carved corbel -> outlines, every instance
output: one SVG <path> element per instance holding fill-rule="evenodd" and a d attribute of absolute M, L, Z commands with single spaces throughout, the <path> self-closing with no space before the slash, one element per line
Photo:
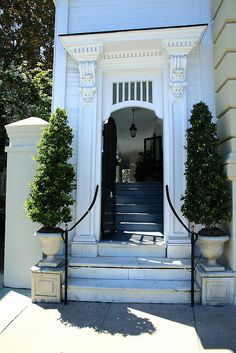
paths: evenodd
<path fill-rule="evenodd" d="M 199 38 L 188 38 L 170 39 L 162 40 L 162 44 L 166 51 L 169 57 L 170 65 L 170 85 L 172 92 L 175 97 L 181 97 L 184 93 L 186 85 L 187 85 L 186 80 L 186 73 L 187 57 L 191 50 L 197 45 Z"/>
<path fill-rule="evenodd" d="M 187 84 L 185 80 L 186 76 L 186 72 L 187 56 L 185 55 L 170 55 L 170 85 L 172 92 L 175 97 L 179 97 L 183 95 L 184 94 L 184 90 Z"/>
<path fill-rule="evenodd" d="M 95 72 L 96 68 L 96 62 L 97 61 L 94 60 L 90 61 L 81 61 L 79 62 L 80 82 L 80 92 L 81 96 L 85 103 L 90 104 L 88 103 L 92 103 L 94 97 L 96 92 Z"/>
<path fill-rule="evenodd" d="M 96 77 L 95 73 L 96 69 L 96 65 L 101 55 L 103 48 L 103 44 L 94 44 L 82 45 L 70 44 L 70 42 L 66 43 L 65 37 L 63 41 L 65 49 L 70 56 L 78 65 L 80 77 L 79 83 L 81 96 L 84 102 L 88 104 L 92 103 L 94 97 L 96 93 Z"/>

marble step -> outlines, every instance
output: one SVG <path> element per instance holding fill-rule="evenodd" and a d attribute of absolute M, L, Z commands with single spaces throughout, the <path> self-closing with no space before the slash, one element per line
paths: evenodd
<path fill-rule="evenodd" d="M 98 256 L 104 256 L 125 257 L 123 256 L 132 257 L 166 257 L 166 245 L 162 239 L 157 244 L 152 242 L 152 240 L 143 243 L 128 242 L 122 241 L 123 242 L 115 241 L 103 241 L 98 243 Z M 142 234 L 150 236 L 150 238 L 157 236 L 162 236 L 162 234 L 158 232 L 147 232 L 143 233 L 138 231 L 137 234 Z"/>
<path fill-rule="evenodd" d="M 190 303 L 191 296 L 190 291 L 191 285 L 191 281 L 179 281 L 175 280 L 167 281 L 139 280 L 123 280 L 99 279 L 69 278 L 68 281 L 68 300 L 81 301 L 115 302 L 142 303 L 172 303 L 185 304 Z M 200 287 L 195 283 L 195 302 L 200 303 Z"/>
<path fill-rule="evenodd" d="M 97 257 L 93 258 L 89 257 L 71 257 L 69 263 L 69 277 L 90 278 L 119 279 L 164 280 L 190 280 L 190 259 L 185 259 L 180 260 L 178 259 L 154 258 L 124 257 Z"/>

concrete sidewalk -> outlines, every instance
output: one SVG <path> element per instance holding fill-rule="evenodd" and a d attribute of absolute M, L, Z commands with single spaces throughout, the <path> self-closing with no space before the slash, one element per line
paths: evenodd
<path fill-rule="evenodd" d="M 130 304 L 69 302 L 67 306 L 63 304 L 32 304 L 30 298 L 30 291 L 1 288 L 0 293 L 0 353 L 111 353 L 121 352 L 146 353 L 229 353 L 236 352 L 236 307 L 205 307 L 197 306 L 193 309 L 188 305 L 140 304 Z"/>

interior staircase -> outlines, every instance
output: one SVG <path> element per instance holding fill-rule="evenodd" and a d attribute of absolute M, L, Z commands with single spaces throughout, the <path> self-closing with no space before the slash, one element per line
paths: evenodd
<path fill-rule="evenodd" d="M 142 240 L 145 236 L 152 240 L 152 237 L 162 237 L 163 229 L 163 182 L 137 182 L 135 183 L 117 183 L 116 190 L 117 195 L 116 204 L 116 227 L 118 236 L 125 238 L 125 235 L 130 234 L 135 234 L 136 232 L 140 232 L 140 239 L 142 235 Z"/>
<path fill-rule="evenodd" d="M 72 241 L 71 248 L 71 257 L 69 261 L 68 300 L 85 301 L 112 302 L 167 303 L 190 303 L 190 259 L 166 259 L 166 245 L 163 239 L 163 186 L 161 182 L 152 182 L 148 183 L 117 183 L 116 222 L 117 232 L 104 240 L 98 243 L 98 257 L 84 257 L 78 256 L 78 247 Z M 195 293 L 195 301 L 200 302 L 200 289 L 196 284 Z"/>

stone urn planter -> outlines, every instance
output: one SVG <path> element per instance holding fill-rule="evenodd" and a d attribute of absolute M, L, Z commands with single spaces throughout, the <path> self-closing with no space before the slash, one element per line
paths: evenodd
<path fill-rule="evenodd" d="M 201 265 L 204 269 L 206 271 L 224 271 L 225 267 L 222 265 L 217 263 L 217 261 L 221 256 L 223 254 L 224 248 L 224 244 L 229 240 L 229 236 L 225 235 L 219 236 L 209 236 L 199 235 L 198 238 L 198 244 L 200 248 L 201 252 L 203 256 L 207 261 L 206 262 L 202 262 Z"/>
<path fill-rule="evenodd" d="M 63 261 L 63 259 L 58 258 L 55 256 L 58 252 L 60 249 L 62 241 L 61 232 L 52 232 L 54 233 L 48 232 L 42 232 L 38 231 L 33 235 L 35 236 L 39 239 L 42 247 L 42 252 L 47 256 L 41 260 L 38 264 L 39 266 L 52 267 L 56 267 L 60 265 Z"/>

